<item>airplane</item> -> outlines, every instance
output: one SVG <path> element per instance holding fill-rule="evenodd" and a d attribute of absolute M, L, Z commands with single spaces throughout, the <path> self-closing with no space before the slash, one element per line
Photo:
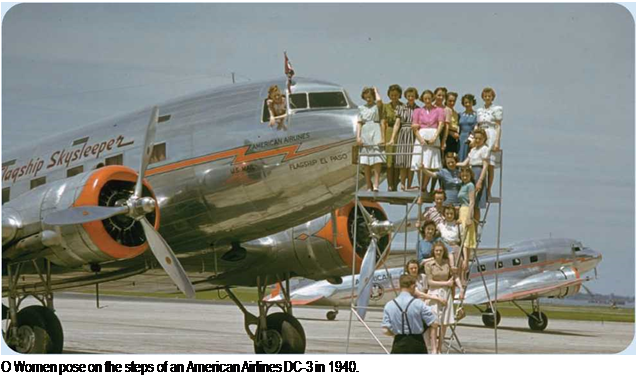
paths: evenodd
<path fill-rule="evenodd" d="M 356 166 L 351 163 L 355 136 L 357 107 L 342 86 L 316 79 L 295 78 L 289 94 L 287 130 L 281 131 L 268 127 L 267 92 L 271 85 L 287 88 L 287 79 L 253 82 L 212 89 L 92 123 L 85 127 L 48 137 L 29 147 L 10 150 L 10 141 L 5 141 L 2 165 L 2 235 L 3 295 L 9 303 L 3 306 L 3 320 L 9 320 L 5 336 L 6 344 L 20 353 L 61 353 L 65 334 L 53 306 L 54 292 L 136 276 L 160 265 L 183 294 L 192 297 L 197 290 L 224 289 L 243 312 L 246 332 L 253 341 L 257 353 L 304 353 L 306 341 L 303 329 L 293 314 L 289 298 L 283 298 L 282 313 L 267 314 L 271 306 L 259 300 L 259 315 L 250 314 L 231 292 L 233 286 L 253 286 L 262 294 L 268 285 L 279 282 L 285 288 L 291 277 L 298 276 L 336 281 L 359 266 L 371 240 L 365 237 L 367 228 L 354 225 L 354 207 L 351 203 L 355 189 Z M 368 203 L 363 206 L 380 220 L 388 219 L 379 204 Z M 190 282 L 187 271 L 210 273 L 209 277 L 199 282 Z M 19 308 L 24 297 L 33 295 L 42 305 Z M 352 246 L 352 229 L 359 229 L 358 246 Z M 282 332 L 288 323 L 296 332 Z"/>
<path fill-rule="evenodd" d="M 597 266 L 602 260 L 602 254 L 585 246 L 579 241 L 571 239 L 553 239 L 544 239 L 523 241 L 512 245 L 497 257 L 493 252 L 486 255 L 477 257 L 477 262 L 469 270 L 469 279 L 473 284 L 467 287 L 463 303 L 476 306 L 483 305 L 487 306 L 482 315 L 482 320 L 485 326 L 492 327 L 499 324 L 502 315 L 496 310 L 496 321 L 491 303 L 498 302 L 511 302 L 528 317 L 528 325 L 531 330 L 544 331 L 548 324 L 548 316 L 541 311 L 540 298 L 562 298 L 577 294 L 585 282 L 597 278 Z M 531 301 L 532 307 L 531 313 L 522 308 L 516 301 Z M 594 270 L 595 277 L 585 275 Z"/>
<path fill-rule="evenodd" d="M 540 298 L 562 298 L 577 294 L 584 282 L 590 280 L 585 274 L 595 269 L 602 259 L 602 254 L 583 246 L 581 242 L 570 239 L 540 239 L 516 243 L 505 249 L 501 249 L 497 268 L 496 249 L 479 249 L 476 260 L 471 267 L 464 300 L 455 299 L 455 305 L 487 305 L 485 310 L 479 308 L 482 312 L 482 322 L 489 327 L 494 327 L 494 319 L 491 305 L 495 300 L 499 302 L 512 302 L 528 316 L 528 324 L 531 330 L 542 331 L 548 326 L 548 318 L 540 309 Z M 351 306 L 352 290 L 352 275 L 342 277 L 341 284 L 334 284 L 327 281 L 297 280 L 290 292 L 291 302 L 296 305 L 313 305 L 334 307 L 326 314 L 327 320 L 335 320 L 339 307 L 347 307 Z M 374 306 L 382 306 L 397 295 L 399 290 L 398 281 L 404 270 L 404 267 L 387 268 L 377 269 L 374 273 L 369 303 Z M 519 306 L 516 301 L 532 300 L 533 312 L 529 313 Z M 264 300 L 269 301 L 281 300 L 278 285 Z M 495 274 L 498 270 L 498 297 L 496 297 L 496 283 Z M 355 275 L 355 287 L 360 285 L 360 275 Z M 501 314 L 497 311 L 497 325 L 501 319 Z"/>
<path fill-rule="evenodd" d="M 340 307 L 349 307 L 351 304 L 353 282 L 352 281 L 352 275 L 342 277 L 341 283 L 333 284 L 326 280 L 318 281 L 307 279 L 296 280 L 291 287 L 290 296 L 292 305 L 311 305 L 333 307 L 333 310 L 327 312 L 325 317 L 329 320 L 335 320 Z M 404 267 L 396 267 L 387 269 L 379 269 L 375 271 L 372 280 L 372 285 L 369 306 L 381 306 L 393 299 L 399 294 L 399 278 L 404 272 Z M 281 287 L 277 284 L 268 296 L 263 299 L 267 302 L 278 301 L 282 299 Z M 358 273 L 355 277 L 354 286 L 358 288 L 360 283 L 360 276 Z"/>

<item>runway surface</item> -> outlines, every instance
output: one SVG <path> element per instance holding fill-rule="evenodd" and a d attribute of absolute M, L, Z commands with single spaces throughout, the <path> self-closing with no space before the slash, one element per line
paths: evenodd
<path fill-rule="evenodd" d="M 103 308 L 97 309 L 95 301 L 91 296 L 77 295 L 58 295 L 55 302 L 58 315 L 65 330 L 65 353 L 142 353 L 149 354 L 170 353 L 253 353 L 253 344 L 244 331 L 242 313 L 232 304 L 177 300 L 161 300 L 119 297 L 102 297 L 100 303 Z M 525 318 L 504 318 L 498 331 L 499 353 L 617 353 L 625 349 L 633 339 L 634 323 L 551 320 L 547 330 L 541 333 L 530 331 Z M 349 314 L 345 309 L 341 310 L 335 321 L 325 320 L 326 308 L 295 307 L 294 313 L 304 327 L 307 338 L 307 353 L 345 353 Z M 494 330 L 483 327 L 479 316 L 468 316 L 456 330 L 467 353 L 494 353 Z M 354 320 L 351 333 L 349 353 L 385 353 L 362 324 Z M 380 327 L 382 312 L 368 312 L 366 321 L 370 328 L 388 350 L 391 346 L 392 338 L 382 335 Z M 254 313 L 258 312 L 255 305 L 247 308 Z"/>

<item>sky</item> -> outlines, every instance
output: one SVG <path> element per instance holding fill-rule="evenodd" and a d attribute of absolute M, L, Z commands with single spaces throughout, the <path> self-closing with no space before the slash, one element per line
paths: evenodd
<path fill-rule="evenodd" d="M 635 295 L 635 129 L 634 106 L 635 60 L 634 19 L 626 8 L 613 4 L 260 4 L 21 4 L 10 9 L 2 23 L 2 149 L 12 149 L 117 113 L 123 113 L 192 92 L 231 83 L 232 71 L 239 83 L 283 76 L 283 50 L 287 51 L 297 75 L 327 80 L 343 85 L 357 101 L 362 87 L 376 85 L 384 95 L 390 83 L 416 87 L 420 91 L 442 86 L 461 94 L 472 93 L 479 99 L 482 87 L 491 86 L 497 91 L 495 103 L 504 107 L 502 146 L 504 153 L 501 246 L 527 239 L 554 237 L 572 237 L 604 254 L 597 280 L 586 285 L 599 294 Z M 490 215 L 482 246 L 496 246 L 496 211 Z M 403 216 L 401 210 L 388 209 L 392 218 Z"/>

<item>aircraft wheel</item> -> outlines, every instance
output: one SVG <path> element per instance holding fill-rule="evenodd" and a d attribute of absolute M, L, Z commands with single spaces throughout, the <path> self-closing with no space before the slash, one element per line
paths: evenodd
<path fill-rule="evenodd" d="M 329 311 L 328 313 L 327 311 L 326 318 L 331 321 L 332 321 L 336 319 L 337 313 L 336 311 Z"/>
<path fill-rule="evenodd" d="M 482 316 L 482 320 L 485 326 L 490 328 L 494 328 L 495 324 L 494 323 L 494 317 L 492 313 L 492 309 L 488 307 L 483 313 Z M 500 324 L 501 319 L 501 315 L 499 311 L 497 311 L 496 314 L 496 325 Z"/>
<path fill-rule="evenodd" d="M 63 347 L 63 332 L 61 324 L 58 318 L 53 311 L 46 307 L 40 306 L 29 306 L 19 311 L 17 315 L 18 328 L 17 332 L 18 340 L 18 344 L 14 346 L 16 351 L 20 353 L 39 354 L 57 354 L 62 353 Z"/>
<path fill-rule="evenodd" d="M 541 331 L 545 330 L 548 324 L 548 317 L 542 312 L 535 312 L 531 314 L 533 315 L 528 317 L 528 324 L 530 328 L 531 329 L 537 331 Z"/>
<path fill-rule="evenodd" d="M 267 326 L 266 337 L 259 343 L 254 343 L 255 353 L 260 354 L 301 354 L 305 353 L 306 341 L 305 333 L 302 326 L 298 320 L 291 315 L 281 312 L 277 312 L 267 316 L 266 320 Z M 257 335 L 261 335 L 260 330 Z"/>

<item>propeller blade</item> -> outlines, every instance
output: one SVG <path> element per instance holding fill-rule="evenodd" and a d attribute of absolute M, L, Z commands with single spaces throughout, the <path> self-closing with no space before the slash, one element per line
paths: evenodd
<path fill-rule="evenodd" d="M 376 259 L 377 243 L 375 239 L 373 238 L 370 243 L 363 260 L 359 276 L 359 280 L 357 292 L 358 295 L 356 304 L 357 308 L 357 312 L 362 319 L 365 319 L 372 289 L 372 278 L 373 278 L 376 266 Z"/>
<path fill-rule="evenodd" d="M 153 106 L 152 112 L 146 132 L 143 145 L 142 158 L 140 163 L 140 167 L 138 171 L 138 177 L 135 188 L 134 196 L 138 198 L 142 196 L 143 182 L 144 176 L 152 154 L 154 143 L 156 129 L 156 125 L 158 120 L 159 110 L 158 106 Z"/>
<path fill-rule="evenodd" d="M 194 298 L 195 294 L 195 291 L 186 273 L 181 264 L 174 254 L 170 247 L 162 237 L 145 217 L 141 217 L 140 221 L 144 229 L 146 237 L 152 252 L 160 264 L 176 285 L 187 297 Z"/>
<path fill-rule="evenodd" d="M 45 224 L 56 226 L 80 224 L 95 221 L 106 219 L 116 215 L 125 214 L 130 210 L 127 206 L 113 207 L 91 206 L 82 206 L 80 207 L 73 207 L 63 210 L 50 213 L 45 216 L 43 220 Z"/>

